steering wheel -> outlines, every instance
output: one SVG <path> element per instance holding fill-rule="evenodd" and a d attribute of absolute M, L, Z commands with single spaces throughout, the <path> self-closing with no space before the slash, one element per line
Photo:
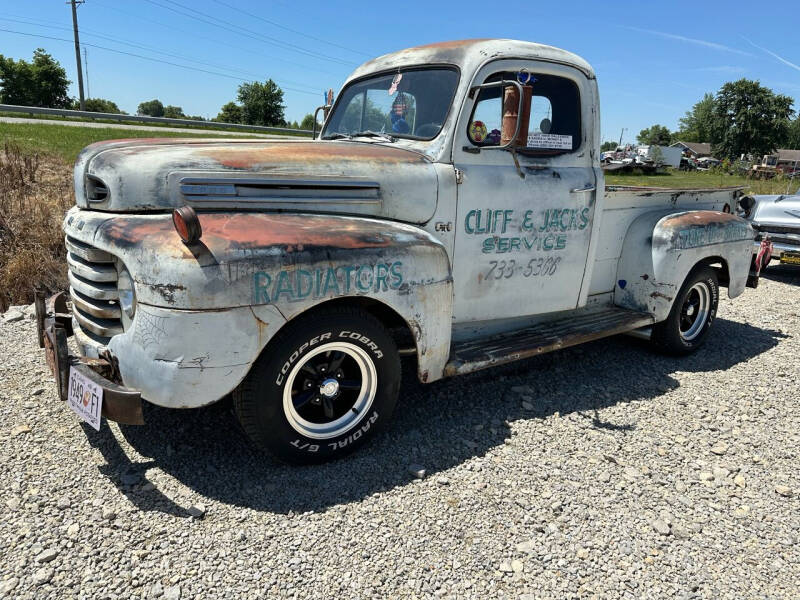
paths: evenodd
<path fill-rule="evenodd" d="M 429 138 L 434 136 L 438 133 L 442 126 L 441 123 L 430 122 L 421 125 L 416 128 L 414 135 L 421 137 Z"/>

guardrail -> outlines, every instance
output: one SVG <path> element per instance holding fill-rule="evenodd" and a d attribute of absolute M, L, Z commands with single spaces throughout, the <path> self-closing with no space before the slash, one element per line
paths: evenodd
<path fill-rule="evenodd" d="M 20 113 L 34 115 L 38 114 L 68 117 L 73 117 L 130 122 L 157 123 L 189 126 L 214 129 L 237 129 L 268 133 L 285 134 L 295 134 L 312 135 L 312 131 L 308 130 L 229 123 L 160 117 L 156 117 L 137 115 L 126 115 L 85 111 L 23 106 L 0 104 L 0 112 Z"/>

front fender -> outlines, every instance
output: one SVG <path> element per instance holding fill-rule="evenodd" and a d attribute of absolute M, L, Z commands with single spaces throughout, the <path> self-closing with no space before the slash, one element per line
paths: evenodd
<path fill-rule="evenodd" d="M 667 211 L 656 211 L 645 213 L 634 220 L 627 232 L 618 266 L 614 297 L 615 305 L 653 314 L 657 322 L 667 318 L 679 289 L 691 270 L 700 262 L 718 260 L 728 268 L 728 296 L 733 299 L 745 290 L 750 265 L 755 231 L 747 221 L 729 213 L 702 210 L 681 212 Z"/>
<path fill-rule="evenodd" d="M 452 275 L 446 249 L 436 238 L 415 226 L 367 218 L 300 214 L 223 212 L 199 214 L 203 233 L 199 242 L 188 247 L 178 238 L 169 214 L 109 216 L 96 213 L 96 234 L 88 242 L 117 256 L 126 266 L 134 279 L 140 305 L 195 311 L 215 311 L 251 305 L 257 318 L 262 306 L 268 312 L 276 308 L 287 321 L 330 299 L 349 297 L 369 297 L 392 308 L 404 319 L 416 338 L 420 377 L 429 381 L 440 378 L 449 355 L 452 302 Z"/>

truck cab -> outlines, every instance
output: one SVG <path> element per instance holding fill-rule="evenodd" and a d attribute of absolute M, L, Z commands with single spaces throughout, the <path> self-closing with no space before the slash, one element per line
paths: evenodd
<path fill-rule="evenodd" d="M 69 399 L 81 377 L 95 382 L 105 416 L 124 422 L 143 423 L 142 401 L 175 408 L 198 407 L 230 396 L 244 431 L 253 443 L 290 462 L 317 462 L 347 454 L 386 426 L 400 394 L 400 355 L 410 355 L 420 381 L 430 382 L 627 331 L 649 339 L 661 350 L 677 354 L 692 352 L 707 340 L 722 286 L 732 299 L 757 282 L 758 268 L 752 262 L 753 227 L 733 213 L 741 189 L 669 190 L 605 187 L 600 161 L 599 93 L 592 66 L 575 54 L 539 44 L 509 40 L 466 40 L 412 48 L 367 61 L 348 78 L 317 139 L 300 141 L 204 140 L 137 140 L 101 142 L 84 149 L 75 165 L 76 204 L 64 221 L 71 284 L 69 295 L 37 300 L 41 338 L 63 397 Z M 80 356 L 68 355 L 65 338 L 75 334 Z"/>

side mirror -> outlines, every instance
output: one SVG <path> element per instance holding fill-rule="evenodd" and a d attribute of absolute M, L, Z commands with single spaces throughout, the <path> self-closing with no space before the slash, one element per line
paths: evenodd
<path fill-rule="evenodd" d="M 320 110 L 324 111 L 323 112 L 323 126 L 333 105 L 328 104 L 317 107 L 314 113 L 314 122 L 312 128 L 312 140 L 316 138 L 316 134 L 317 116 Z"/>
<path fill-rule="evenodd" d="M 501 138 L 501 144 L 497 146 L 479 146 L 479 149 L 507 149 L 511 147 L 525 147 L 527 143 L 527 136 L 530 101 L 532 93 L 532 88 L 524 86 L 517 81 L 507 80 L 487 83 L 469 88 L 469 98 L 474 99 L 477 93 L 482 90 L 500 87 L 505 88 L 503 99 L 503 114 Z M 528 104 L 524 105 L 526 97 Z M 521 133 L 525 134 L 520 140 Z"/>

